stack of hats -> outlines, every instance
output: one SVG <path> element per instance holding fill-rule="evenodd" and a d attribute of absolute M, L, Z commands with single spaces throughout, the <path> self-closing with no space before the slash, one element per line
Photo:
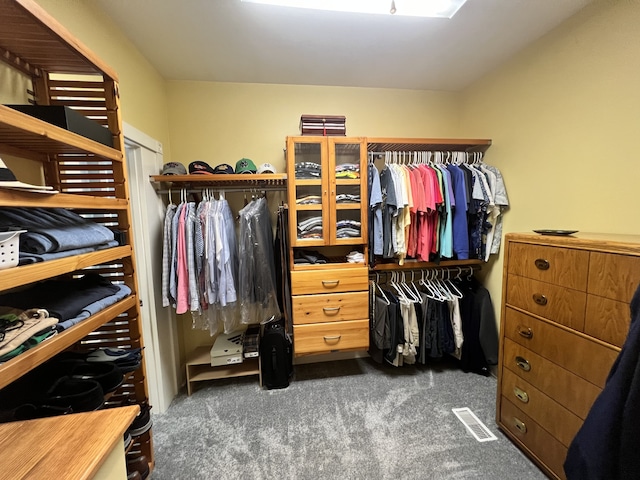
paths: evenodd
<path fill-rule="evenodd" d="M 201 160 L 197 160 L 190 163 L 188 167 L 188 174 L 197 175 L 240 174 L 274 174 L 277 172 L 274 166 L 269 163 L 264 163 L 257 167 L 255 163 L 250 158 L 242 158 L 235 163 L 235 170 L 232 165 L 226 163 L 222 163 L 213 168 L 207 163 Z M 162 175 L 187 175 L 187 170 L 183 164 L 176 162 L 171 162 L 164 164 Z"/>

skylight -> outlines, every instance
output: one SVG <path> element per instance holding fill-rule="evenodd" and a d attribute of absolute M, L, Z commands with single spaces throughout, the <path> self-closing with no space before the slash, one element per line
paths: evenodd
<path fill-rule="evenodd" d="M 452 18 L 467 0 L 241 0 L 246 2 L 266 4 L 270 5 L 342 12 L 381 14 L 392 14 L 400 16 L 412 16 L 446 18 Z"/>

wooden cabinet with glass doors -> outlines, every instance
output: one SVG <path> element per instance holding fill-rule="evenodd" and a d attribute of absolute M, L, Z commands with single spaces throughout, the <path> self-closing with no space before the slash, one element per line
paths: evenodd
<path fill-rule="evenodd" d="M 367 163 L 366 142 L 364 138 L 300 136 L 287 138 L 287 161 L 290 259 L 294 344 L 294 354 L 298 356 L 368 349 L 368 314 L 367 291 L 368 287 L 367 250 Z M 360 262 L 352 263 L 346 259 L 355 253 L 362 255 Z"/>
<path fill-rule="evenodd" d="M 328 137 L 288 137 L 287 142 L 287 165 L 290 188 L 289 195 L 291 242 L 292 247 L 301 247 L 339 245 L 366 245 L 366 209 L 361 208 L 366 202 L 366 144 L 364 138 Z"/>

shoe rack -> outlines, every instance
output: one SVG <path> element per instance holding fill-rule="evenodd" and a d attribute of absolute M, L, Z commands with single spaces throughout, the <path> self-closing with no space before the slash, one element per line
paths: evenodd
<path fill-rule="evenodd" d="M 131 295 L 33 348 L 0 365 L 0 388 L 4 388 L 61 352 L 71 350 L 82 352 L 98 347 L 131 349 L 143 347 L 131 217 L 117 74 L 32 0 L 0 0 L 0 60 L 31 80 L 30 97 L 34 104 L 66 106 L 107 128 L 111 135 L 112 147 L 4 106 L 0 104 L 0 154 L 17 162 L 37 166 L 45 183 L 61 193 L 49 195 L 0 188 L 0 207 L 57 207 L 69 209 L 96 222 L 118 230 L 124 239 L 117 247 L 60 259 L 11 268 L 0 272 L 0 291 L 5 292 L 51 278 L 79 275 L 88 270 L 105 276 L 115 283 L 124 283 L 131 288 Z M 144 358 L 141 367 L 126 376 L 125 381 L 105 402 L 108 407 L 148 403 Z M 130 455 L 137 453 L 146 457 L 153 469 L 152 430 L 133 440 L 128 450 Z"/>

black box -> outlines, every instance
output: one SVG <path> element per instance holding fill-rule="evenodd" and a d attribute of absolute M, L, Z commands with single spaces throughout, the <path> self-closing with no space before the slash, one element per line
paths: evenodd
<path fill-rule="evenodd" d="M 85 137 L 110 147 L 113 147 L 113 138 L 111 132 L 105 127 L 66 106 L 32 105 L 5 105 L 11 108 Z"/>

